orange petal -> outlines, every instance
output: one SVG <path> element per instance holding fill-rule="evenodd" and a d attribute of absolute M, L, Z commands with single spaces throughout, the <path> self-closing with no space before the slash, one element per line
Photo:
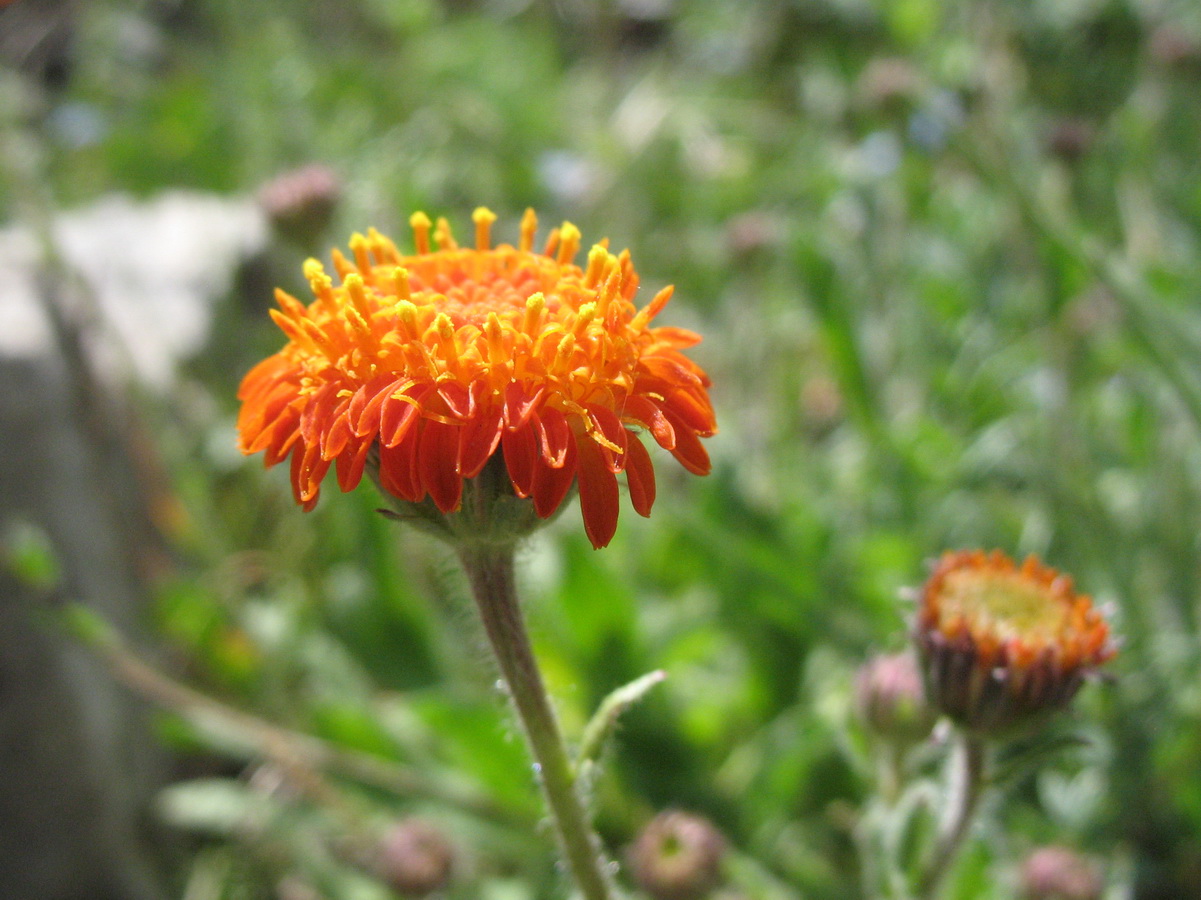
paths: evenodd
<path fill-rule="evenodd" d="M 610 542 L 616 530 L 619 508 L 619 495 L 616 477 L 610 470 L 597 444 L 593 440 L 581 439 L 576 442 L 579 454 L 578 479 L 581 507 L 586 533 L 594 548 L 600 549 Z"/>
<path fill-rule="evenodd" d="M 283 460 L 300 438 L 299 421 L 299 414 L 291 409 L 278 419 L 270 432 L 264 432 L 269 436 L 269 440 L 265 442 L 265 449 L 264 463 L 268 468 Z"/>
<path fill-rule="evenodd" d="M 700 396 L 688 390 L 678 390 L 668 396 L 663 405 L 665 409 L 670 410 L 691 430 L 699 434 L 709 435 L 715 432 L 716 424 L 712 408 L 704 398 L 703 391 Z"/>
<path fill-rule="evenodd" d="M 355 435 L 360 437 L 377 434 L 380 426 L 380 414 L 381 406 L 390 395 L 403 388 L 407 383 L 405 379 L 397 380 L 392 374 L 375 378 L 358 389 L 352 398 L 348 410 L 350 424 Z"/>
<path fill-rule="evenodd" d="M 664 414 L 658 404 L 643 396 L 632 396 L 626 400 L 624 414 L 626 418 L 641 423 L 647 427 L 658 444 L 666 450 L 673 451 L 676 445 L 676 435 L 673 427 Z"/>
<path fill-rule="evenodd" d="M 627 449 L 627 464 L 625 469 L 631 502 L 636 512 L 645 517 L 649 517 L 656 495 L 656 484 L 653 464 L 645 447 L 636 436 L 631 435 Z"/>
<path fill-rule="evenodd" d="M 672 452 L 676 459 L 690 472 L 700 475 L 707 475 L 711 470 L 711 464 L 708 454 L 696 434 L 685 426 L 683 422 L 670 411 L 665 410 L 664 414 L 673 427 L 676 438 L 676 445 Z"/>

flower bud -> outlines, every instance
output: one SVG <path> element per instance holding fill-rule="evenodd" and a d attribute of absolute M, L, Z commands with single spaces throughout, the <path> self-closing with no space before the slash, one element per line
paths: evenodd
<path fill-rule="evenodd" d="M 280 236 L 307 251 L 315 246 L 332 217 L 341 195 L 341 186 L 336 175 L 327 166 L 312 164 L 283 173 L 263 185 L 258 192 L 258 201 L 273 228 Z"/>
<path fill-rule="evenodd" d="M 1095 864 L 1069 848 L 1058 846 L 1045 846 L 1032 851 L 1022 865 L 1020 877 L 1022 896 L 1026 900 L 1101 900 L 1103 889 L 1102 879 Z"/>
<path fill-rule="evenodd" d="M 915 658 L 910 652 L 890 655 L 880 655 L 868 661 L 858 672 L 855 683 L 856 708 L 864 724 L 879 737 L 900 744 L 918 743 L 928 736 L 937 717 L 926 702 L 920 673 Z"/>
<path fill-rule="evenodd" d="M 442 832 L 424 820 L 409 817 L 396 823 L 384 834 L 378 846 L 375 867 L 378 877 L 391 888 L 406 897 L 423 897 L 446 886 L 450 878 L 454 860 L 454 850 Z"/>
<path fill-rule="evenodd" d="M 1075 593 L 1071 579 L 1029 556 L 1020 566 L 998 551 L 988 554 L 978 550 L 946 553 L 923 588 L 914 636 L 923 667 L 929 703 L 962 726 L 978 733 L 996 733 L 1022 725 L 1067 705 L 1085 680 L 1116 653 L 1105 621 L 1088 596 Z"/>
<path fill-rule="evenodd" d="M 629 862 L 635 882 L 656 900 L 702 900 L 721 882 L 721 869 L 726 849 L 725 839 L 712 823 L 698 815 L 673 810 L 661 813 L 649 822 L 629 850 Z"/>

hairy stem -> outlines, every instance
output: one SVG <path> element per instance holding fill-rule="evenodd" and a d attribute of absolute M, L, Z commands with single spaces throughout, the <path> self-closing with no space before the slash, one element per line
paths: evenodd
<path fill-rule="evenodd" d="M 928 858 L 918 883 L 917 896 L 921 900 L 934 900 L 938 897 L 942 883 L 954 864 L 978 807 L 985 783 L 985 744 L 981 739 L 966 732 L 958 732 L 951 760 L 944 813 L 932 852 Z"/>
<path fill-rule="evenodd" d="M 527 739 L 561 849 L 585 900 L 609 900 L 612 891 L 602 854 L 575 783 L 571 764 L 526 631 L 515 588 L 512 545 L 479 543 L 461 546 L 460 556 L 468 574 L 484 628 Z"/>

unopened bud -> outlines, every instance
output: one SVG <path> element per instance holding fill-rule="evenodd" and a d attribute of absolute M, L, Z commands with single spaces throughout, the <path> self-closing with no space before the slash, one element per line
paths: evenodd
<path fill-rule="evenodd" d="M 1047 148 L 1055 156 L 1068 163 L 1076 163 L 1086 155 L 1095 143 L 1097 135 L 1096 127 L 1086 119 L 1078 117 L 1066 117 L 1056 122 L 1047 137 Z"/>
<path fill-rule="evenodd" d="M 902 744 L 917 743 L 928 736 L 936 720 L 936 715 L 926 702 L 922 679 L 915 657 L 909 652 L 890 655 L 880 655 L 868 661 L 858 672 L 855 683 L 856 708 L 865 725 L 878 736 Z"/>
<path fill-rule="evenodd" d="M 313 164 L 283 173 L 262 186 L 258 193 L 259 203 L 275 231 L 285 239 L 306 250 L 315 244 L 330 221 L 341 194 L 341 186 L 336 175 L 326 166 Z"/>
<path fill-rule="evenodd" d="M 645 827 L 629 850 L 629 862 L 635 882 L 656 900 L 702 900 L 721 882 L 726 842 L 715 826 L 704 817 L 679 811 L 666 811 L 658 815 Z"/>
<path fill-rule="evenodd" d="M 1058 846 L 1046 846 L 1034 850 L 1025 860 L 1021 869 L 1021 883 L 1022 897 L 1026 900 L 1100 900 L 1103 890 L 1102 879 L 1095 864 L 1069 848 Z"/>
<path fill-rule="evenodd" d="M 409 818 L 395 823 L 385 834 L 379 843 L 375 865 L 377 876 L 391 888 L 406 897 L 423 897 L 446 886 L 450 878 L 454 861 L 454 850 L 443 833 L 423 819 Z"/>

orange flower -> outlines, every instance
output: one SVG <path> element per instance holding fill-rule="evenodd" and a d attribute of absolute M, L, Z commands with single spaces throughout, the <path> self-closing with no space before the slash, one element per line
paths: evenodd
<path fill-rule="evenodd" d="M 977 550 L 945 553 L 922 591 L 916 631 L 917 645 L 923 659 L 931 702 L 963 725 L 983 731 L 1000 729 L 1067 704 L 1077 691 L 1084 677 L 1115 654 L 1106 622 L 1087 596 L 1074 593 L 1071 579 L 1030 556 L 1019 566 L 998 550 L 988 554 Z"/>
<path fill-rule="evenodd" d="M 552 231 L 541 254 L 532 250 L 537 219 L 529 210 L 522 220 L 518 247 L 490 244 L 491 211 L 475 210 L 475 249 L 459 248 L 444 218 L 434 228 L 422 212 L 411 217 L 417 253 L 407 257 L 376 231 L 351 237 L 352 262 L 334 250 L 337 286 L 315 259 L 303 267 L 316 299 L 307 307 L 281 290 L 272 316 L 289 340 L 284 348 L 249 371 L 240 387 L 239 446 L 247 454 L 263 451 L 269 467 L 291 455 L 291 479 L 296 501 L 311 510 L 331 463 L 343 492 L 355 488 L 369 463 L 383 491 L 411 504 L 429 499 L 443 515 L 459 510 L 466 480 L 475 479 L 494 455 L 501 455 L 515 495 L 531 498 L 538 517 L 552 516 L 577 482 L 587 536 L 598 549 L 611 541 L 618 515 L 617 474 L 624 471 L 633 507 L 648 516 L 655 497 L 655 476 L 648 453 L 632 428 L 644 428 L 689 471 L 706 475 L 711 465 L 700 439 L 716 432 L 705 372 L 678 351 L 701 340 L 689 330 L 649 325 L 672 295 L 667 287 L 639 311 L 632 304 L 639 282 L 627 251 L 614 256 L 604 243 L 593 247 L 582 270 L 575 262 L 581 234 L 570 222 Z"/>

